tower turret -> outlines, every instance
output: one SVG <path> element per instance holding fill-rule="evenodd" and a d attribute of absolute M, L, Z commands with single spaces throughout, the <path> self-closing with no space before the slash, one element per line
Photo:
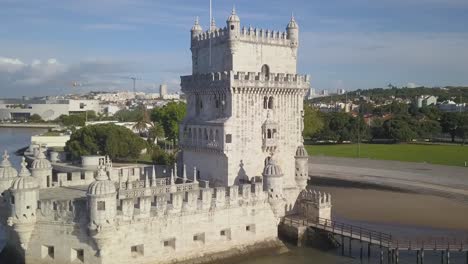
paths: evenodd
<path fill-rule="evenodd" d="M 278 218 L 284 216 L 285 212 L 284 206 L 285 204 L 285 199 L 283 196 L 283 174 L 281 169 L 271 157 L 265 166 L 262 174 L 263 178 L 263 189 L 268 192 L 269 202 L 274 213 Z"/>
<path fill-rule="evenodd" d="M 98 247 L 100 256 L 103 256 L 105 244 L 112 238 L 112 233 L 114 229 L 114 222 L 116 215 L 116 188 L 114 183 L 110 180 L 109 175 L 112 165 L 110 160 L 107 156 L 105 159 L 101 159 L 100 162 L 97 176 L 94 182 L 89 185 L 87 193 L 89 216 L 89 223 L 88 228 Z"/>
<path fill-rule="evenodd" d="M 229 31 L 229 37 L 232 39 L 236 39 L 239 37 L 241 30 L 240 23 L 240 19 L 237 14 L 236 11 L 235 7 L 233 7 L 231 15 L 229 17 L 226 22 L 227 23 L 227 27 Z"/>
<path fill-rule="evenodd" d="M 291 19 L 286 29 L 287 33 L 287 37 L 291 42 L 291 46 L 297 53 L 297 49 L 299 45 L 299 27 L 295 19 L 294 15 L 292 15 Z"/>
<path fill-rule="evenodd" d="M 26 167 L 25 157 L 23 157 L 21 165 L 21 170 L 16 179 L 14 180 L 10 189 L 10 195 L 11 215 L 8 221 L 8 223 L 18 235 L 21 246 L 25 249 L 27 249 L 31 235 L 35 227 L 36 219 L 36 213 L 39 196 L 39 187 L 37 182 Z"/>
<path fill-rule="evenodd" d="M 217 29 L 216 24 L 214 16 L 211 20 L 210 27 L 210 31 L 212 32 L 216 30 Z"/>
<path fill-rule="evenodd" d="M 37 153 L 36 159 L 31 163 L 31 173 L 34 178 L 36 178 L 39 184 L 40 188 L 46 188 L 51 187 L 52 175 L 52 168 L 51 163 L 47 159 L 42 149 L 42 147 L 40 147 Z"/>
<path fill-rule="evenodd" d="M 11 187 L 12 181 L 17 177 L 18 173 L 12 166 L 11 162 L 9 160 L 9 156 L 6 150 L 4 153 L 2 162 L 0 164 L 0 194 Z"/>
<path fill-rule="evenodd" d="M 203 30 L 200 24 L 199 23 L 199 17 L 196 17 L 195 22 L 191 30 L 191 38 L 193 39 L 197 37 L 195 36 L 197 36 L 203 32 Z"/>
<path fill-rule="evenodd" d="M 297 185 L 300 190 L 304 190 L 305 189 L 307 185 L 308 175 L 308 154 L 306 150 L 303 145 L 301 145 L 297 148 L 295 156 L 295 180 Z"/>

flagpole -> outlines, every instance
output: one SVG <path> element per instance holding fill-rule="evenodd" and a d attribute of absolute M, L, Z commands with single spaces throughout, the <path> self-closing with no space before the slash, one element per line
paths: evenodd
<path fill-rule="evenodd" d="M 210 70 L 211 72 L 212 58 L 212 39 L 211 41 L 212 35 L 211 36 L 212 32 L 211 26 L 212 20 L 212 0 L 210 0 L 210 5 L 209 9 L 210 14 L 209 29 L 209 64 Z"/>

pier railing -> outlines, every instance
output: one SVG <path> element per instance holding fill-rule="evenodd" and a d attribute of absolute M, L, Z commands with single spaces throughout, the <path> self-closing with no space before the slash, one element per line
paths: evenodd
<path fill-rule="evenodd" d="M 297 227 L 302 226 L 310 227 L 315 229 L 328 232 L 334 235 L 339 235 L 354 240 L 365 242 L 390 249 L 409 250 L 424 250 L 447 251 L 468 251 L 468 238 L 455 238 L 433 237 L 414 239 L 407 239 L 397 238 L 388 233 L 381 232 L 328 219 L 320 218 L 312 219 L 308 219 L 295 216 L 288 216 L 283 218 L 282 223 L 292 225 Z"/>

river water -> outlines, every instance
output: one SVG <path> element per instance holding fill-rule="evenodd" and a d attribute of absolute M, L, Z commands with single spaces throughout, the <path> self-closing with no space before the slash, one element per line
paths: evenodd
<path fill-rule="evenodd" d="M 391 234 L 402 239 L 425 239 L 429 237 L 448 237 L 461 239 L 468 238 L 468 203 L 451 200 L 447 198 L 390 190 L 371 188 L 355 188 L 351 185 L 338 186 L 317 184 L 313 188 L 331 193 L 333 204 L 333 217 L 337 220 Z M 372 257 L 367 260 L 367 252 L 362 262 L 359 257 L 359 245 L 355 242 L 350 255 L 347 247 L 345 256 L 341 256 L 341 249 L 335 249 L 326 251 L 310 248 L 298 248 L 288 244 L 289 251 L 281 254 L 273 253 L 256 257 L 247 257 L 235 263 L 241 264 L 276 264 L 297 263 L 301 264 L 312 263 L 351 264 L 358 263 L 379 263 L 378 252 L 377 248 L 371 250 Z M 45 131 L 40 129 L 34 129 L 0 128 L 0 151 L 8 150 L 12 163 L 19 169 L 20 157 L 12 154 L 17 150 L 30 144 L 30 136 Z M 416 256 L 414 252 L 400 252 L 400 263 L 416 263 Z M 440 254 L 435 252 L 425 252 L 425 263 L 440 263 Z M 461 253 L 451 253 L 451 263 L 465 263 L 467 257 Z M 383 263 L 387 263 L 386 254 Z"/>

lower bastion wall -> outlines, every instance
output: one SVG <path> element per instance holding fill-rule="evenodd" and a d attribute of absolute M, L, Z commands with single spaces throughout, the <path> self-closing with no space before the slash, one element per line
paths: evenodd
<path fill-rule="evenodd" d="M 25 256 L 27 264 L 63 263 L 116 264 L 171 263 L 196 259 L 225 251 L 237 251 L 241 252 L 247 247 L 259 244 L 272 244 L 277 241 L 277 227 L 279 219 L 274 214 L 268 201 L 268 196 L 257 188 L 258 184 L 240 186 L 245 187 L 244 196 L 231 197 L 226 195 L 224 199 L 216 199 L 216 189 L 199 189 L 209 193 L 208 204 L 204 203 L 205 199 L 201 197 L 193 210 L 185 210 L 188 202 L 184 202 L 179 210 L 174 210 L 170 197 L 164 209 L 152 205 L 149 216 L 141 216 L 139 209 L 135 208 L 132 217 L 123 217 L 124 212 L 119 210 L 115 222 L 99 231 L 107 237 L 102 250 L 98 248 L 95 237 L 91 235 L 87 224 L 89 215 L 80 215 L 79 219 L 71 221 L 65 221 L 60 216 L 62 212 L 57 212 L 52 219 L 42 219 L 37 222 Z"/>

